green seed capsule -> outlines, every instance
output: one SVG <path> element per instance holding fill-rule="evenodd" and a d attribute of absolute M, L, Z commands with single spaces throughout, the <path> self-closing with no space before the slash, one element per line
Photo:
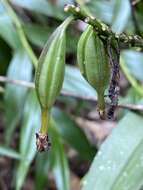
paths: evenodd
<path fill-rule="evenodd" d="M 85 46 L 90 33 L 92 32 L 92 26 L 88 26 L 81 36 L 78 43 L 77 50 L 77 59 L 78 65 L 82 75 L 85 77 L 86 77 L 85 66 L 84 59 L 85 61 Z"/>
<path fill-rule="evenodd" d="M 66 38 L 66 29 L 68 25 L 73 19 L 72 17 L 69 17 L 59 26 L 48 41 L 43 50 L 39 59 L 35 77 L 35 86 L 37 95 L 41 108 L 41 124 L 40 133 L 39 137 L 37 134 L 38 140 L 37 141 L 39 145 L 41 142 L 39 139 L 46 139 L 45 135 L 44 138 L 42 135 L 47 133 L 47 127 L 49 122 L 50 114 L 51 107 L 52 107 L 55 101 L 61 90 L 64 77 L 65 63 L 65 58 Z M 45 149 L 46 148 L 42 148 L 46 145 L 40 145 L 39 148 L 40 151 Z"/>
<path fill-rule="evenodd" d="M 78 63 L 81 65 L 78 67 L 82 68 L 82 73 L 84 71 L 83 75 L 90 84 L 96 89 L 98 98 L 98 108 L 101 118 L 104 118 L 105 116 L 105 106 L 104 93 L 109 83 L 110 75 L 109 63 L 109 59 L 103 43 L 96 33 L 92 28 L 88 34 L 88 36 L 86 35 L 85 39 L 82 39 L 84 44 L 82 48 L 83 48 L 82 55 L 82 59 L 78 59 L 82 62 Z M 78 54 L 82 52 L 81 51 L 79 52 L 78 50 Z M 87 35 L 87 30 L 86 33 Z"/>
<path fill-rule="evenodd" d="M 62 84 L 63 78 L 64 69 L 65 57 L 65 32 L 63 31 L 60 32 L 62 33 L 57 32 L 49 47 L 44 48 L 44 49 L 40 57 L 36 74 L 35 82 L 36 90 L 41 107 L 41 108 L 48 109 L 52 106 L 58 94 Z"/>
<path fill-rule="evenodd" d="M 65 33 L 67 25 L 71 22 L 72 18 L 70 16 L 69 18 L 65 20 L 63 24 L 57 28 L 57 29 L 53 34 L 49 41 L 47 43 L 43 50 L 39 59 L 38 66 L 37 71 L 36 69 L 35 84 L 36 90 L 39 101 L 42 109 L 50 109 L 53 105 L 55 101 L 57 96 L 59 95 L 62 85 L 64 76 L 65 62 L 65 55 L 66 35 Z"/>

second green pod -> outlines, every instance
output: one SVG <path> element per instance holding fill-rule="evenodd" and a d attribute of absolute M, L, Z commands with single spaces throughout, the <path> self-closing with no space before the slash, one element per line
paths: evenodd
<path fill-rule="evenodd" d="M 109 58 L 105 47 L 102 41 L 94 30 L 92 26 L 88 26 L 81 36 L 78 43 L 77 56 L 78 64 L 82 74 L 92 87 L 94 87 L 97 93 L 98 103 L 98 110 L 101 117 L 102 119 L 105 115 L 105 102 L 104 97 L 105 89 L 108 87 L 110 78 L 110 73 Z"/>

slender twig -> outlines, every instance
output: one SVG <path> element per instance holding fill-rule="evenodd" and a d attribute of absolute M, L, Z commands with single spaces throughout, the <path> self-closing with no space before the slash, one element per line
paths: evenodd
<path fill-rule="evenodd" d="M 30 88 L 34 88 L 34 83 L 26 81 L 20 80 L 10 79 L 4 76 L 0 76 L 0 82 L 4 83 L 8 83 L 15 84 L 16 85 L 25 87 Z"/>
<path fill-rule="evenodd" d="M 129 104 L 126 103 L 126 104 L 119 103 L 121 104 L 118 104 L 119 109 L 120 108 L 124 108 L 135 111 L 143 111 L 143 105 L 139 105 Z"/>
<path fill-rule="evenodd" d="M 33 64 L 36 69 L 37 66 L 37 59 L 30 45 L 29 44 L 24 32 L 22 26 L 21 22 L 18 17 L 14 10 L 13 9 L 10 5 L 8 1 L 9 0 L 2 0 L 2 2 L 8 13 L 12 19 L 12 20 L 16 27 L 17 31 L 18 34 L 21 42 L 24 48 L 27 52 L 27 53 L 32 61 Z"/>
<path fill-rule="evenodd" d="M 110 28 L 99 20 L 94 17 L 90 16 L 89 17 L 88 10 L 86 13 L 85 8 L 83 12 L 82 9 L 83 8 L 77 7 L 69 4 L 65 6 L 65 12 L 69 12 L 70 13 L 77 19 L 79 19 L 93 26 L 98 34 L 99 35 L 103 36 L 104 38 L 107 37 L 108 39 L 112 37 L 117 39 L 120 44 L 120 47 L 128 47 L 134 46 L 138 47 L 143 48 L 143 41 L 142 37 L 141 37 L 137 35 L 128 35 L 123 33 L 119 35 L 116 34 L 112 32 Z M 131 76 L 126 67 L 126 65 L 121 63 L 121 67 L 126 76 L 126 77 L 129 81 L 133 87 L 137 92 L 138 94 L 143 95 L 143 90 L 141 85 L 139 85 L 132 75 Z"/>
<path fill-rule="evenodd" d="M 15 85 L 22 86 L 28 88 L 33 88 L 34 90 L 35 86 L 33 82 L 31 82 L 20 80 L 16 80 L 10 79 L 4 76 L 0 76 L 0 82 L 5 83 L 10 83 Z M 82 100 L 93 102 L 97 102 L 97 101 L 96 97 L 90 96 L 88 96 L 80 95 L 76 93 L 70 92 L 63 90 L 62 90 L 60 95 L 63 96 L 71 97 Z M 119 108 L 123 108 L 136 111 L 143 111 L 143 105 L 126 104 L 119 103 L 117 107 Z M 107 104 L 110 104 L 110 102 L 106 101 Z"/>
<path fill-rule="evenodd" d="M 118 41 L 127 45 L 132 46 L 143 47 L 143 40 L 140 36 L 136 35 L 131 35 L 129 36 L 123 33 L 119 35 L 114 34 L 109 27 L 100 21 L 93 17 L 88 15 L 84 12 L 81 11 L 79 7 L 75 7 L 74 5 L 68 5 L 65 7 L 65 11 L 73 14 L 76 19 L 78 19 L 83 20 L 83 21 L 88 23 L 93 26 L 99 34 L 100 35 L 106 37 L 112 36 L 118 39 Z M 8 0 L 2 0 L 3 5 L 4 5 L 12 19 L 16 27 L 21 41 L 24 47 L 32 61 L 35 67 L 37 66 L 37 59 L 32 49 L 27 40 L 20 21 L 15 12 L 11 7 L 8 2 Z M 34 83 L 24 81 L 16 80 L 9 79 L 3 76 L 0 76 L 0 82 L 4 82 L 22 86 L 30 88 L 34 88 Z M 79 96 L 78 94 L 70 92 L 63 91 L 62 90 L 61 95 L 66 96 L 68 96 L 84 100 L 96 102 L 98 100 L 97 99 L 93 97 Z M 119 109 L 120 108 L 126 108 L 132 110 L 134 110 L 143 111 L 143 107 L 142 105 L 122 104 L 118 104 Z M 133 80 L 128 73 L 124 73 L 128 76 L 127 78 L 140 94 L 143 94 L 142 90 L 141 90 Z"/>
<path fill-rule="evenodd" d="M 115 38 L 119 41 L 120 45 L 128 46 L 139 47 L 143 47 L 143 41 L 142 37 L 141 37 L 137 35 L 128 35 L 124 33 L 119 34 L 113 33 L 111 29 L 105 24 L 99 20 L 92 16 L 88 16 L 90 15 L 88 14 L 79 7 L 72 5 L 69 4 L 65 6 L 64 10 L 69 13 L 73 15 L 76 18 L 74 19 L 79 19 L 93 26 L 98 34 L 99 35 L 104 37 L 111 37 Z"/>

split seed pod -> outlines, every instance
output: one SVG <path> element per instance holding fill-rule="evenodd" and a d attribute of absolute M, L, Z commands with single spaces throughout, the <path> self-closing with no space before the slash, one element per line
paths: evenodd
<path fill-rule="evenodd" d="M 80 41 L 79 39 L 77 54 L 78 64 L 82 74 L 89 83 L 89 84 L 95 88 L 97 93 L 98 99 L 98 109 L 101 119 L 105 118 L 105 106 L 104 93 L 109 83 L 110 76 L 109 59 L 105 47 L 103 43 L 94 30 L 92 26 L 89 26 L 81 36 Z"/>
<path fill-rule="evenodd" d="M 39 142 L 42 144 L 44 144 L 44 146 L 37 149 L 42 150 L 46 149 L 45 144 L 47 143 L 46 142 L 42 143 L 44 139 L 49 139 L 47 138 L 46 137 L 47 131 L 47 127 L 49 122 L 50 114 L 51 107 L 52 107 L 55 101 L 61 90 L 64 77 L 65 63 L 65 58 L 66 38 L 66 29 L 68 25 L 72 20 L 74 18 L 70 17 L 69 17 L 59 26 L 48 41 L 43 50 L 39 59 L 35 77 L 35 86 L 37 95 L 41 108 L 41 124 L 40 133 L 35 137 L 38 137 L 37 142 Z M 38 148 L 39 143 L 37 145 Z M 42 141 L 40 141 L 41 138 L 42 140 Z"/>

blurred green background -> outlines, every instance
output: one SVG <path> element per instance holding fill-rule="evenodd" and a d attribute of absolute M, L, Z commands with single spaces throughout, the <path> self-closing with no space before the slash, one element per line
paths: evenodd
<path fill-rule="evenodd" d="M 12 84 L 11 81 L 3 83 L 4 79 L 18 80 L 27 82 L 33 82 L 35 70 L 32 64 L 32 60 L 27 51 L 26 47 L 23 42 L 21 36 L 24 34 L 30 47 L 32 48 L 36 57 L 38 58 L 44 45 L 51 34 L 62 21 L 69 15 L 64 12 L 64 5 L 69 3 L 77 5 L 77 3 L 83 8 L 88 9 L 94 16 L 110 26 L 114 33 L 118 33 L 137 34 L 143 36 L 143 0 L 79 0 L 75 1 L 71 0 L 10 0 L 9 4 L 17 15 L 16 19 L 4 2 L 8 1 L 2 0 L 0 2 L 0 189 L 5 190 L 33 190 L 79 190 L 87 180 L 83 177 L 87 172 L 92 161 L 94 167 L 88 176 L 89 184 L 85 189 L 90 190 L 93 188 L 96 190 L 111 190 L 110 184 L 114 182 L 113 190 L 120 186 L 119 190 L 123 190 L 123 184 L 131 184 L 131 186 L 124 186 L 124 190 L 140 189 L 143 182 L 143 165 L 136 169 L 136 163 L 140 163 L 139 159 L 143 156 L 143 118 L 141 112 L 132 112 L 128 109 L 117 109 L 114 121 L 100 121 L 96 111 L 96 102 L 81 99 L 80 97 L 88 97 L 92 99 L 96 99 L 96 92 L 82 77 L 76 65 L 76 52 L 78 40 L 86 24 L 81 21 L 73 22 L 68 29 L 67 40 L 66 68 L 64 82 L 62 90 L 68 94 L 75 95 L 80 98 L 76 98 L 69 96 L 59 96 L 52 111 L 53 119 L 52 127 L 49 130 L 49 135 L 53 146 L 49 152 L 41 153 L 37 153 L 35 142 L 35 134 L 38 130 L 40 126 L 40 110 L 38 102 L 33 89 L 17 84 Z M 143 105 L 143 54 L 141 48 L 131 48 L 121 50 L 121 60 L 120 103 L 127 104 Z M 115 171 L 107 170 L 103 172 L 104 162 L 110 158 L 112 165 L 117 163 L 123 167 L 117 167 Z M 107 157 L 103 158 L 98 154 L 94 161 L 92 160 L 103 142 L 101 149 Z M 123 170 L 128 170 L 129 174 L 126 181 L 119 174 Z M 93 177 L 96 179 L 100 178 L 98 185 L 94 187 L 94 181 L 89 181 Z M 17 28 L 15 22 L 17 18 L 23 28 Z M 123 150 L 123 157 L 118 155 Z M 109 185 L 106 181 L 109 175 Z M 113 128 L 112 134 L 108 137 Z M 22 29 L 22 35 L 19 35 Z M 97 165 L 99 167 L 96 171 Z"/>

